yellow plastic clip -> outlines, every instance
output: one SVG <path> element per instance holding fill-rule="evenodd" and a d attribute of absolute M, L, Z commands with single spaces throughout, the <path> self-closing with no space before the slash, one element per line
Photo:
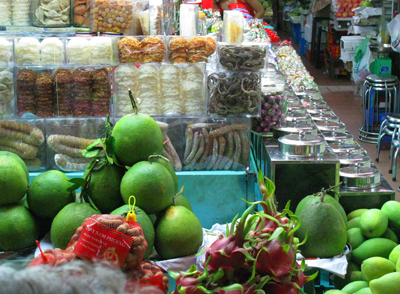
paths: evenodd
<path fill-rule="evenodd" d="M 135 203 L 136 205 L 136 199 L 133 195 L 129 197 L 129 211 L 127 215 L 126 220 L 129 222 L 133 221 L 136 222 L 136 215 L 134 211 Z M 133 205 L 131 205 L 131 200 L 133 197 Z"/>

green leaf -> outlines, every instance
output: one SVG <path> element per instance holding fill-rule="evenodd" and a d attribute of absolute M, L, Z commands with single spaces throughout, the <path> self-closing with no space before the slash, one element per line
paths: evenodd
<path fill-rule="evenodd" d="M 265 177 L 265 178 L 267 182 L 266 187 L 267 185 L 267 190 L 268 196 L 272 197 L 274 195 L 275 191 L 275 185 L 269 178 Z"/>
<path fill-rule="evenodd" d="M 221 290 L 226 291 L 239 291 L 243 292 L 243 286 L 237 283 L 223 287 L 220 288 Z"/>
<path fill-rule="evenodd" d="M 98 211 L 100 211 L 94 203 L 90 196 L 86 193 L 85 193 L 87 196 L 88 201 L 93 208 Z"/>
<path fill-rule="evenodd" d="M 111 137 L 106 138 L 104 143 L 108 154 L 111 156 L 114 155 L 115 151 L 115 138 L 111 136 Z"/>
<path fill-rule="evenodd" d="M 103 149 L 104 148 L 96 147 L 95 149 L 88 151 L 90 150 L 85 149 L 82 154 L 84 157 L 89 158 L 93 158 L 98 156 L 99 154 Z"/>
<path fill-rule="evenodd" d="M 80 178 L 74 178 L 69 180 L 73 185 L 67 189 L 68 192 L 72 192 L 80 188 L 85 187 L 83 186 L 87 183 L 86 182 L 84 179 Z"/>
<path fill-rule="evenodd" d="M 268 239 L 268 241 L 274 240 L 274 239 L 278 238 L 281 234 L 285 232 L 285 231 L 282 227 L 278 227 L 274 232 Z"/>
<path fill-rule="evenodd" d="M 94 140 L 96 141 L 90 145 L 86 148 L 86 150 L 90 151 L 94 149 L 97 145 L 101 144 L 102 140 L 103 139 L 96 139 L 98 140 Z"/>

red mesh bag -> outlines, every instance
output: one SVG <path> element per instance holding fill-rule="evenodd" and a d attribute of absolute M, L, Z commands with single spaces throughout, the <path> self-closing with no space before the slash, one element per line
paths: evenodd
<path fill-rule="evenodd" d="M 54 266 L 54 267 L 63 265 L 79 258 L 77 256 L 73 251 L 72 248 L 64 250 L 63 250 L 56 248 L 54 249 L 47 249 L 39 255 L 31 260 L 29 264 L 26 266 L 32 266 L 45 265 Z"/>

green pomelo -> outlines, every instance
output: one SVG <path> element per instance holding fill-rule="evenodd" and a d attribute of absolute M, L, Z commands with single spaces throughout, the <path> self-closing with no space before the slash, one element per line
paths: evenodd
<path fill-rule="evenodd" d="M 348 230 L 347 231 L 347 241 L 351 246 L 352 250 L 356 249 L 359 246 L 363 243 L 366 239 L 361 232 L 360 228 L 352 228 Z"/>
<path fill-rule="evenodd" d="M 399 272 L 400 272 L 400 259 L 399 257 L 396 263 L 396 271 Z"/>
<path fill-rule="evenodd" d="M 154 158 L 151 161 L 159 163 L 165 167 L 171 175 L 172 178 L 174 182 L 174 189 L 176 195 L 179 191 L 179 185 L 177 176 L 173 167 L 171 163 L 163 158 L 156 158 L 158 157 Z"/>
<path fill-rule="evenodd" d="M 398 237 L 394 231 L 392 229 L 388 227 L 384 234 L 380 237 L 384 238 L 389 239 L 395 242 L 395 243 L 399 243 Z"/>
<path fill-rule="evenodd" d="M 148 215 L 154 227 L 155 221 L 156 223 L 157 215 L 156 214 L 150 214 Z"/>
<path fill-rule="evenodd" d="M 322 196 L 314 195 L 309 195 L 302 199 L 297 206 L 295 211 L 295 215 L 299 215 L 304 208 L 305 207 L 311 203 L 320 201 L 321 197 Z M 329 195 L 325 195 L 323 200 L 325 203 L 329 203 L 331 204 L 338 210 L 342 217 L 345 222 L 347 222 L 347 217 L 345 211 L 338 201 L 333 197 Z"/>
<path fill-rule="evenodd" d="M 329 258 L 341 254 L 344 250 L 347 240 L 347 234 L 346 225 L 341 215 L 338 211 L 332 204 L 323 202 L 312 202 L 303 209 L 298 216 L 301 223 L 300 228 L 294 233 L 300 240 L 304 240 L 307 234 L 307 242 L 300 247 L 302 255 L 307 258 L 312 257 Z"/>
<path fill-rule="evenodd" d="M 68 191 L 69 188 L 74 185 L 68 180 L 70 180 L 68 176 L 62 172 L 57 170 L 51 170 L 40 174 L 33 179 L 29 187 L 27 198 L 28 206 L 35 215 L 42 218 L 54 218 L 60 210 L 68 204 L 75 201 L 76 193 L 75 191 Z"/>
<path fill-rule="evenodd" d="M 86 203 L 70 203 L 63 208 L 56 216 L 53 221 L 51 227 L 50 234 L 53 246 L 56 248 L 65 249 L 69 243 L 71 238 L 75 233 L 77 229 L 82 225 L 84 220 L 89 217 L 96 214 L 100 214 L 100 211 L 94 209 L 90 204 Z"/>
<path fill-rule="evenodd" d="M 347 221 L 347 230 L 351 229 L 352 228 L 359 228 L 359 223 L 360 217 L 357 217 L 353 218 L 351 220 Z"/>
<path fill-rule="evenodd" d="M 27 201 L 27 194 L 17 203 L 21 205 L 22 205 L 28 209 L 29 209 L 29 207 Z"/>
<path fill-rule="evenodd" d="M 108 213 L 124 204 L 120 191 L 120 187 L 121 181 L 125 173 L 123 169 L 115 165 L 106 165 L 98 170 L 92 170 L 91 177 L 87 192 L 96 207 L 103 213 Z"/>
<path fill-rule="evenodd" d="M 337 275 L 333 275 L 333 283 L 336 289 L 341 289 L 351 282 L 356 281 L 362 280 L 361 275 L 361 267 L 357 264 L 351 261 L 349 261 L 347 266 L 346 273 L 344 279 Z"/>
<path fill-rule="evenodd" d="M 143 161 L 134 165 L 127 171 L 122 179 L 120 189 L 122 197 L 125 203 L 128 204 L 129 198 L 132 195 L 136 197 L 136 205 L 143 209 L 147 214 L 158 213 L 172 204 L 174 195 L 174 182 L 168 170 L 162 165 L 156 162 Z"/>
<path fill-rule="evenodd" d="M 373 294 L 370 288 L 368 286 L 367 288 L 363 288 L 354 293 L 355 294 Z"/>
<path fill-rule="evenodd" d="M 24 205 L 10 205 L 0 206 L 0 251 L 14 251 L 23 249 L 35 245 L 35 241 L 39 239 L 40 232 L 38 223 L 33 213 L 23 206 Z M 25 175 L 23 178 L 26 179 Z"/>
<path fill-rule="evenodd" d="M 378 279 L 372 280 L 369 285 L 370 288 L 373 294 L 399 294 L 400 288 L 400 272 L 396 272 L 394 273 L 390 273 Z"/>
<path fill-rule="evenodd" d="M 178 206 L 183 206 L 190 210 L 191 211 L 193 211 L 192 207 L 189 201 L 181 194 L 177 195 L 179 196 L 174 197 L 173 204 L 173 205 Z"/>
<path fill-rule="evenodd" d="M 202 226 L 199 220 L 195 214 L 183 206 L 170 206 L 162 212 L 157 218 L 155 226 L 155 248 L 159 256 L 164 260 L 192 255 L 197 252 L 203 241 L 203 235 Z"/>
<path fill-rule="evenodd" d="M 0 205 L 16 204 L 23 198 L 27 191 L 28 185 L 26 174 L 20 163 L 12 157 L 7 155 L 0 155 L 0 188 L 1 192 L 0 199 Z"/>
<path fill-rule="evenodd" d="M 389 223 L 389 227 L 391 227 L 398 235 L 400 232 L 400 216 L 399 218 L 400 212 L 400 202 L 392 200 L 390 200 L 383 204 L 381 211 L 388 217 Z"/>
<path fill-rule="evenodd" d="M 329 290 L 326 292 L 323 293 L 325 294 L 348 294 L 339 290 L 333 289 L 335 290 Z"/>
<path fill-rule="evenodd" d="M 369 258 L 374 257 L 382 257 L 388 259 L 391 252 L 397 245 L 396 243 L 391 240 L 383 238 L 373 238 L 365 241 L 359 247 L 352 251 L 352 260 L 361 265 L 363 261 Z"/>
<path fill-rule="evenodd" d="M 24 161 L 23 161 L 21 157 L 20 157 L 14 153 L 6 151 L 0 151 L 0 156 L 2 155 L 9 156 L 13 158 L 18 161 L 21 166 L 23 169 L 26 175 L 27 179 L 27 183 L 29 184 L 29 171 L 27 166 Z"/>
<path fill-rule="evenodd" d="M 355 210 L 351 212 L 347 215 L 347 219 L 348 221 L 354 218 L 359 217 L 365 212 L 369 210 L 369 209 L 364 208 L 360 208 L 360 209 Z"/>
<path fill-rule="evenodd" d="M 397 245 L 391 252 L 389 255 L 389 260 L 395 264 L 396 264 L 400 256 L 400 245 Z"/>
<path fill-rule="evenodd" d="M 113 129 L 112 136 L 115 140 L 115 155 L 121 164 L 127 166 L 133 166 L 136 162 L 148 160 L 149 155 L 162 154 L 164 139 L 161 129 L 153 118 L 145 114 L 137 113 L 139 114 L 129 114 L 122 117 L 115 125 Z"/>
<path fill-rule="evenodd" d="M 360 216 L 359 227 L 363 235 L 368 238 L 380 237 L 384 234 L 388 227 L 388 217 L 381 210 L 377 209 L 370 209 L 364 213 Z"/>
<path fill-rule="evenodd" d="M 136 222 L 141 226 L 146 240 L 148 245 L 148 247 L 145 253 L 144 258 L 144 259 L 148 259 L 153 249 L 155 237 L 155 232 L 153 224 L 148 215 L 140 208 L 136 206 L 135 206 L 134 210 L 136 217 Z M 124 217 L 126 219 L 128 213 L 130 209 L 128 204 L 120 207 L 116 209 L 109 214 L 114 215 L 120 215 Z"/>
<path fill-rule="evenodd" d="M 393 272 L 397 269 L 396 268 L 395 264 L 388 259 L 381 257 L 372 257 L 363 261 L 361 268 L 362 274 L 363 276 L 368 282 L 374 279 L 377 279 L 381 277 L 386 274 Z"/>
<path fill-rule="evenodd" d="M 364 288 L 367 288 L 368 286 L 368 282 L 364 281 L 355 281 L 348 284 L 343 288 L 340 290 L 348 294 L 352 294 Z"/>

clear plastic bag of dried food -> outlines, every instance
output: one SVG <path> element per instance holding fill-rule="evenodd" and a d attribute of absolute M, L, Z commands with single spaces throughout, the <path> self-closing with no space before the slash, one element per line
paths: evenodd
<path fill-rule="evenodd" d="M 83 156 L 83 151 L 97 139 L 105 136 L 104 118 L 54 118 L 46 120 L 46 140 L 47 146 L 46 159 L 46 169 L 49 170 L 56 169 L 65 172 L 77 172 L 84 171 L 90 162 L 90 159 Z"/>
<path fill-rule="evenodd" d="M 89 27 L 90 21 L 90 11 L 91 1 L 89 0 L 73 0 L 71 10 L 72 8 L 72 22 L 73 26 L 78 27 Z"/>
<path fill-rule="evenodd" d="M 33 20 L 33 25 L 40 27 L 68 27 L 71 25 L 70 14 L 70 0 L 48 1 L 33 0 L 31 4 L 31 12 Z"/>
<path fill-rule="evenodd" d="M 232 11 L 226 10 L 224 11 L 223 20 L 224 20 L 223 27 L 223 40 L 224 42 L 233 43 L 239 43 L 243 42 L 243 36 L 244 24 L 245 20 L 244 19 L 243 13 L 239 11 Z"/>
<path fill-rule="evenodd" d="M 10 37 L 0 37 L 0 66 L 7 66 L 12 65 L 12 64 L 14 60 L 13 56 L 14 48 L 14 38 Z"/>
<path fill-rule="evenodd" d="M 26 164 L 29 171 L 43 171 L 46 160 L 44 130 L 44 119 L 11 119 L 9 120 L 0 120 L 0 151 L 6 151 L 11 152 L 19 156 Z"/>
<path fill-rule="evenodd" d="M 13 117 L 15 110 L 14 91 L 14 87 L 13 68 L 0 68 L 0 118 Z"/>
<path fill-rule="evenodd" d="M 133 6 L 132 1 L 118 0 L 91 0 L 90 30 L 96 32 L 108 32 L 121 33 L 127 35 L 132 35 L 133 31 Z"/>
<path fill-rule="evenodd" d="M 249 42 L 237 44 L 226 43 L 224 42 L 219 44 L 219 51 L 218 56 L 220 67 L 227 70 L 238 71 L 256 71 L 261 70 L 267 67 L 268 63 L 268 59 L 269 45 L 261 43 L 253 43 Z"/>
<path fill-rule="evenodd" d="M 207 79 L 208 96 L 207 107 L 208 114 L 214 117 L 254 116 L 260 115 L 261 105 L 261 77 L 259 72 L 240 72 L 218 71 L 217 72 L 209 73 Z"/>
<path fill-rule="evenodd" d="M 168 61 L 172 63 L 197 63 L 201 62 L 214 63 L 216 62 L 217 48 L 218 45 L 216 41 L 216 37 L 211 37 L 199 36 L 195 37 L 173 36 L 167 36 L 168 52 Z"/>
<path fill-rule="evenodd" d="M 165 61 L 166 50 L 165 43 L 165 36 L 138 36 L 134 37 L 130 36 L 118 38 L 118 52 L 119 62 L 124 63 L 149 63 L 147 62 L 157 63 Z"/>
<path fill-rule="evenodd" d="M 132 2 L 133 6 L 133 35 L 136 36 L 144 35 L 148 35 L 149 27 L 149 23 L 147 22 L 145 26 L 146 27 L 142 27 L 141 16 L 140 18 L 140 13 L 149 9 L 149 1 L 147 0 L 142 0 L 144 1 L 139 0 L 135 0 Z M 145 33 L 147 30 L 147 34 Z"/>
<path fill-rule="evenodd" d="M 183 123 L 185 131 L 185 144 L 184 153 L 182 161 L 183 165 L 183 170 L 244 170 L 249 166 L 250 160 L 250 141 L 248 135 L 250 119 L 246 118 L 240 118 L 220 120 L 216 121 L 209 118 L 185 118 Z"/>
<path fill-rule="evenodd" d="M 154 35 L 162 35 L 165 33 L 164 22 L 165 24 L 164 15 L 165 15 L 163 9 L 163 0 L 149 0 L 149 34 L 153 36 Z"/>

